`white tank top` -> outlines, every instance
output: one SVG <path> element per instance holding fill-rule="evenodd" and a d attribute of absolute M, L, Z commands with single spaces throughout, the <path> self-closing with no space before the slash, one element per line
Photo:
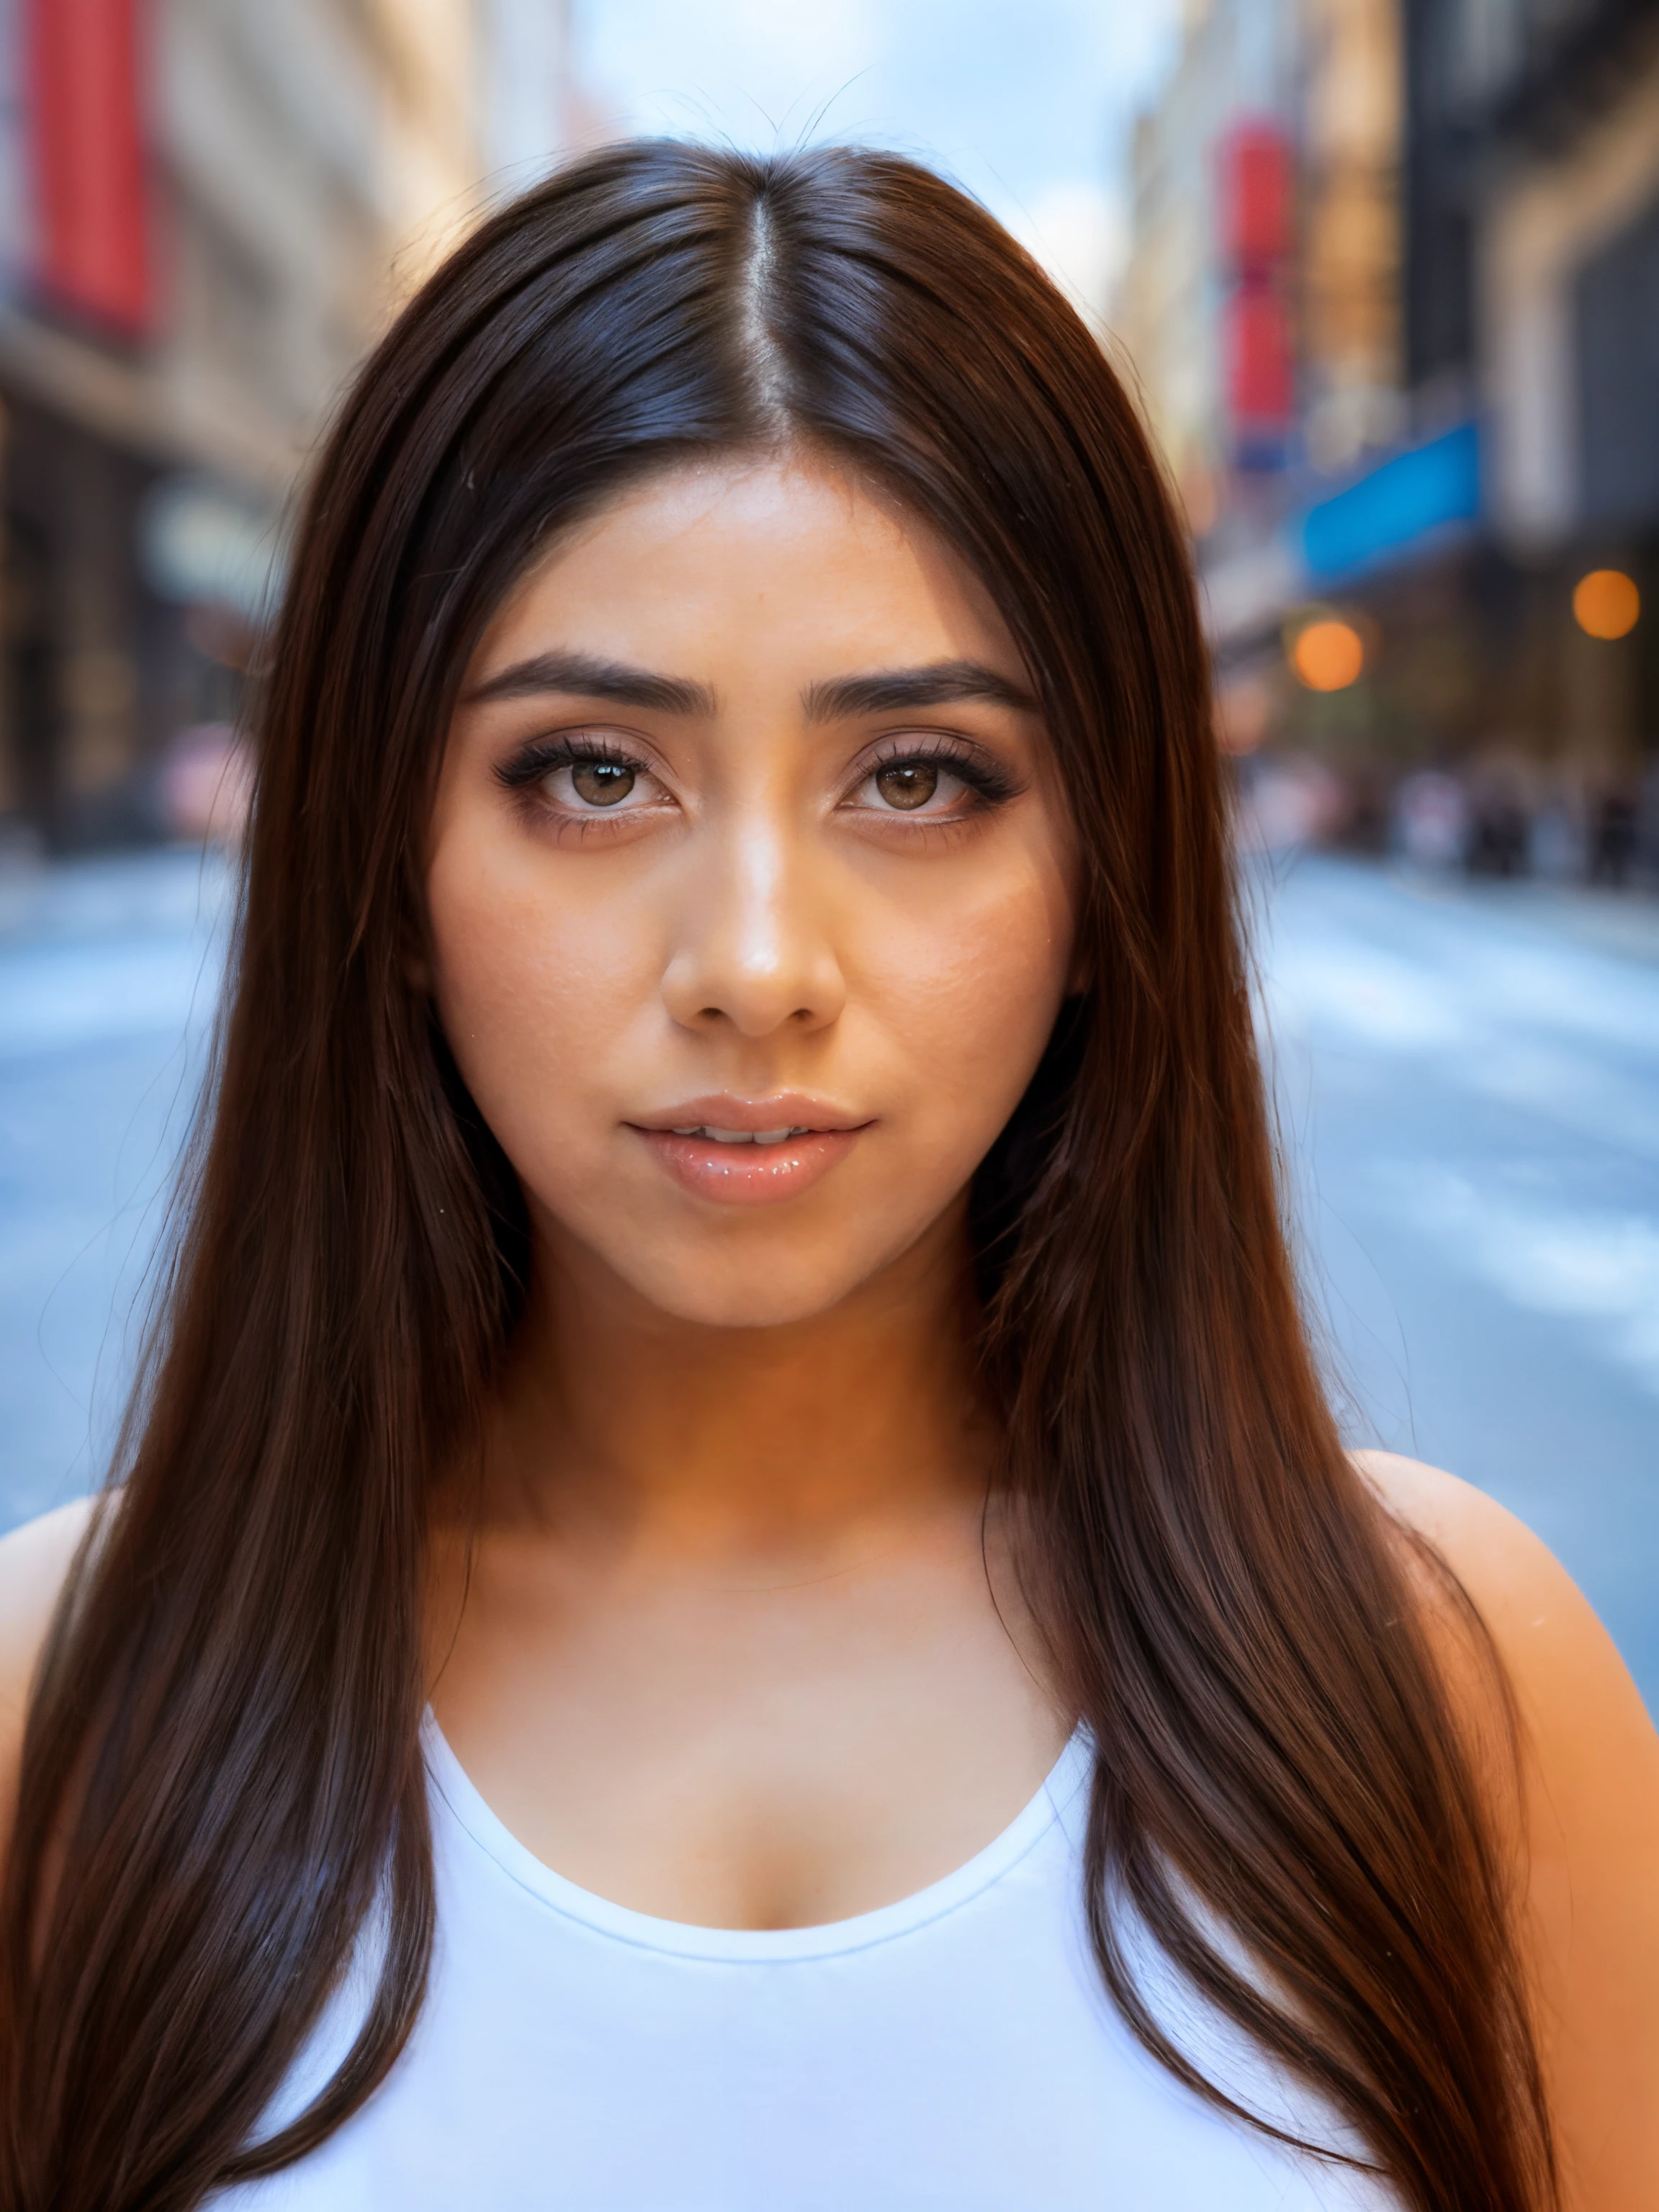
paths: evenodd
<path fill-rule="evenodd" d="M 1188 2092 L 1139 2049 L 1103 1994 L 1084 1931 L 1080 1859 L 1091 1754 L 1077 1738 L 1013 1825 L 956 1873 L 902 1902 L 827 1926 L 755 1932 L 663 1922 L 604 1901 L 550 1871 L 506 1832 L 429 1721 L 427 1734 L 438 1901 L 437 1943 L 428 1995 L 410 2045 L 376 2095 L 318 2150 L 284 2172 L 219 2198 L 228 2212 L 1302 2212 L 1395 2204 L 1375 2181 L 1279 2145 Z M 1191 2018 L 1148 1960 L 1146 1983 L 1200 2063 L 1254 2109 L 1334 2148 L 1341 2130 L 1227 2030 Z M 362 1978 L 343 1990 L 268 2119 L 274 2127 L 301 2108 L 342 2056 L 363 2003 Z"/>

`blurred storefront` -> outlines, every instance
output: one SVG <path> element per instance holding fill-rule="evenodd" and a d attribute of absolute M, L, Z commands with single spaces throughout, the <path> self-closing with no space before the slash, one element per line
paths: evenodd
<path fill-rule="evenodd" d="M 1275 743 L 1325 767 L 1330 817 L 1361 842 L 1382 839 L 1401 780 L 1416 772 L 1457 781 L 1472 865 L 1625 875 L 1658 837 L 1659 708 L 1659 0 L 1189 0 L 1179 67 L 1137 136 L 1134 244 L 1117 315 L 1196 537 L 1220 679 L 1223 741 L 1242 755 Z"/>
<path fill-rule="evenodd" d="M 298 471 L 346 376 L 398 298 L 474 216 L 494 173 L 515 184 L 556 149 L 563 126 L 562 13 L 527 0 L 0 0 L 0 410 L 3 411 L 3 679 L 0 683 L 0 833 L 64 846 L 144 838 L 188 827 L 217 746 L 222 757 L 260 618 L 282 569 L 285 510 Z M 505 78 L 514 85 L 510 105 L 487 92 Z"/>

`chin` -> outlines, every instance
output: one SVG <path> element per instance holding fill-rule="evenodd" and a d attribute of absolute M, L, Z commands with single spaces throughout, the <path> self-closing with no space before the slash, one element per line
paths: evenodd
<path fill-rule="evenodd" d="M 684 1323 L 712 1328 L 741 1330 L 787 1327 L 813 1320 L 837 1307 L 868 1279 L 862 1269 L 761 1265 L 741 1267 L 719 1263 L 649 1273 L 646 1279 L 635 1279 L 634 1287 L 662 1313 Z"/>
<path fill-rule="evenodd" d="M 736 1209 L 717 1224 L 665 1223 L 658 1212 L 641 1215 L 625 1207 L 563 1219 L 544 1199 L 539 1207 L 553 1268 L 570 1283 L 577 1298 L 609 1299 L 606 1284 L 665 1319 L 689 1328 L 740 1331 L 788 1328 L 812 1322 L 873 1288 L 936 1230 L 951 1233 L 957 1214 L 947 1198 L 942 1212 L 931 1212 L 923 1206 L 895 1206 L 842 1207 L 812 1219 L 787 1221 L 779 1208 L 763 1214 Z"/>

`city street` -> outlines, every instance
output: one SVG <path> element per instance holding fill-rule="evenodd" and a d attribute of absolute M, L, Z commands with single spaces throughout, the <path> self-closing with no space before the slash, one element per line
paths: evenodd
<path fill-rule="evenodd" d="M 223 866 L 188 850 L 0 874 L 0 1525 L 9 1526 L 93 1486 L 106 1459 L 131 1370 L 146 1269 L 161 1227 L 166 1192 L 202 1073 L 216 990 L 228 880 Z"/>
<path fill-rule="evenodd" d="M 1589 1595 L 1659 1711 L 1659 904 L 1520 885 L 1413 887 L 1369 866 L 1310 855 L 1261 892 L 1259 939 L 1280 1115 L 1312 1308 L 1324 1324 L 1334 1383 L 1347 1395 L 1352 1435 L 1446 1466 L 1491 1491 L 1544 1536 Z"/>
<path fill-rule="evenodd" d="M 1434 1459 L 1489 1488 L 1540 1531 L 1593 1598 L 1659 1711 L 1659 903 L 1515 885 L 1413 884 L 1365 864 L 1312 855 L 1252 878 L 1264 1015 L 1310 1290 L 1354 1436 Z M 202 1073 L 227 909 L 223 866 L 174 852 L 0 875 L 0 1524 L 9 1525 L 89 1486 L 108 1451 L 136 1340 L 134 1300 L 161 1223 L 167 1181 Z"/>

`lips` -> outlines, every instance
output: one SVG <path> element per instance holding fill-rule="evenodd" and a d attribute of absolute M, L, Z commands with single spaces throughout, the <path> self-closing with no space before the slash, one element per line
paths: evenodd
<path fill-rule="evenodd" d="M 740 1100 L 724 1096 L 689 1101 L 629 1124 L 680 1188 L 720 1205 L 769 1205 L 803 1194 L 817 1183 L 852 1150 L 872 1121 L 830 1103 L 793 1093 L 762 1100 Z"/>

